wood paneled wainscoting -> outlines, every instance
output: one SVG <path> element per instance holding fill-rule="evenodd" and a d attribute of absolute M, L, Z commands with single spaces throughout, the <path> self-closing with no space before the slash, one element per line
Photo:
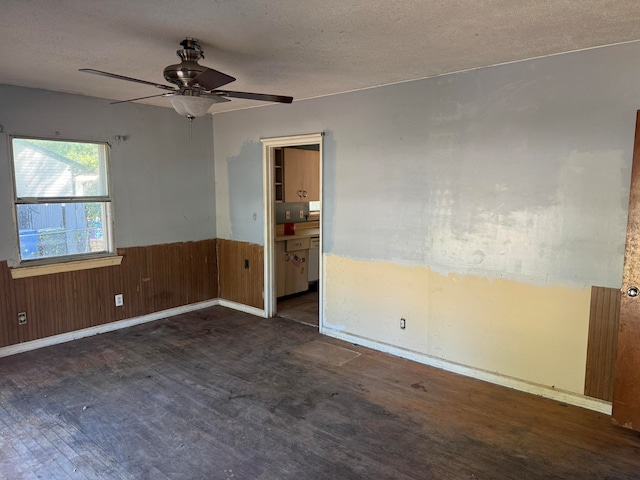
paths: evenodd
<path fill-rule="evenodd" d="M 613 400 L 614 375 L 620 311 L 621 293 L 620 289 L 604 287 L 593 286 L 591 292 L 591 299 L 585 382 L 584 395 L 608 401 Z"/>
<path fill-rule="evenodd" d="M 264 309 L 264 249 L 261 245 L 225 239 L 218 239 L 219 294 L 220 298 L 259 309 Z"/>
<path fill-rule="evenodd" d="M 215 239 L 199 241 L 117 249 L 119 254 L 123 256 L 122 265 L 18 279 L 12 279 L 10 269 L 4 261 L 0 264 L 0 347 L 7 346 L 144 315 L 172 308 L 218 298 L 217 243 Z M 27 312 L 27 324 L 19 326 L 17 320 L 18 312 Z M 114 301 L 115 294 L 123 294 L 124 306 L 116 307 Z"/>

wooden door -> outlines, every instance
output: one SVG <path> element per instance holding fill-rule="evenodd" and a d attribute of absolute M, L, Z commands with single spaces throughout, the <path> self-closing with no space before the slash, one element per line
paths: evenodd
<path fill-rule="evenodd" d="M 640 430 L 640 295 L 634 295 L 634 288 L 640 289 L 640 111 L 637 112 L 636 129 L 634 146 L 627 232 L 621 299 L 613 400 L 613 411 L 612 415 L 615 422 L 625 427 L 636 430 Z"/>

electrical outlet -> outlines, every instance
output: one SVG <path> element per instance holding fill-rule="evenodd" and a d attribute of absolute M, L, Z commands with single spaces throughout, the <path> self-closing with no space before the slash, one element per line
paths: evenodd
<path fill-rule="evenodd" d="M 299 213 L 299 218 L 302 219 L 304 218 L 304 210 L 300 210 Z"/>
<path fill-rule="evenodd" d="M 116 307 L 123 306 L 123 294 L 116 294 L 115 297 L 115 305 Z"/>
<path fill-rule="evenodd" d="M 400 321 L 400 327 L 401 329 L 405 329 L 406 327 L 406 320 L 405 318 L 401 318 Z"/>
<path fill-rule="evenodd" d="M 290 211 L 286 211 L 285 214 L 285 219 L 289 220 L 291 217 L 291 213 Z"/>
<path fill-rule="evenodd" d="M 18 313 L 18 323 L 19 325 L 23 325 L 27 323 L 27 316 L 26 312 L 22 312 Z"/>

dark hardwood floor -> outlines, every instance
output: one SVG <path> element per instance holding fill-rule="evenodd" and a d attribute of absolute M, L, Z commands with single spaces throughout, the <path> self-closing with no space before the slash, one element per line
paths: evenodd
<path fill-rule="evenodd" d="M 317 288 L 304 292 L 284 297 L 278 298 L 277 303 L 277 316 L 300 322 L 312 326 L 319 327 L 319 296 Z"/>
<path fill-rule="evenodd" d="M 614 426 L 605 415 L 466 378 L 321 336 L 312 327 L 280 318 L 266 320 L 218 307 L 0 359 L 0 477 L 10 479 L 541 479 L 640 479 L 640 438 L 637 433 Z"/>

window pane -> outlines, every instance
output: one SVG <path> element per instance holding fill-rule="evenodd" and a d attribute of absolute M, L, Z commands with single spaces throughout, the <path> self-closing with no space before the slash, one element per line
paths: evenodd
<path fill-rule="evenodd" d="M 106 168 L 106 155 L 105 146 L 101 144 L 15 138 L 12 143 L 16 188 L 16 194 L 18 198 L 38 197 L 43 198 L 97 196 L 108 196 Z"/>
<path fill-rule="evenodd" d="M 17 211 L 19 234 L 20 254 L 22 260 L 38 259 L 69 255 L 106 252 L 110 246 L 104 228 L 107 220 L 106 209 L 107 203 L 50 203 L 44 204 L 17 205 Z"/>
<path fill-rule="evenodd" d="M 321 202 L 319 201 L 310 201 L 309 204 L 309 210 L 312 211 L 319 211 Z"/>

